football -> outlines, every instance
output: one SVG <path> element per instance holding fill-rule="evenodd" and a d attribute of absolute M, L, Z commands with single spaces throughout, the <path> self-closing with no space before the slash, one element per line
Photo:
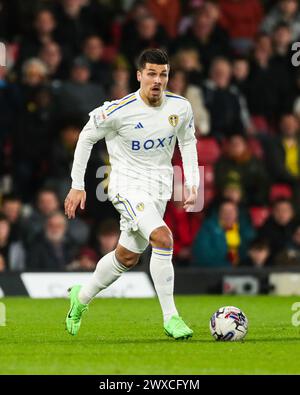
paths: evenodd
<path fill-rule="evenodd" d="M 226 341 L 235 341 L 242 340 L 246 336 L 248 329 L 248 320 L 246 316 L 239 308 L 232 306 L 225 306 L 218 309 L 211 317 L 209 325 L 212 336 L 217 340 Z"/>

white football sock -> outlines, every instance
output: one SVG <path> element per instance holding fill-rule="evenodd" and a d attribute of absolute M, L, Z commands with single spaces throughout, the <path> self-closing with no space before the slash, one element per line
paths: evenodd
<path fill-rule="evenodd" d="M 118 262 L 115 256 L 115 251 L 112 251 L 100 259 L 94 272 L 90 279 L 80 290 L 78 297 L 80 303 L 85 304 L 89 303 L 100 291 L 106 288 L 120 277 L 122 273 L 130 269 Z"/>
<path fill-rule="evenodd" d="M 154 284 L 159 300 L 162 309 L 164 322 L 168 321 L 173 315 L 179 315 L 175 306 L 173 294 L 174 290 L 174 270 L 172 262 L 173 249 L 165 249 L 153 247 L 152 252 L 150 263 L 150 271 Z"/>

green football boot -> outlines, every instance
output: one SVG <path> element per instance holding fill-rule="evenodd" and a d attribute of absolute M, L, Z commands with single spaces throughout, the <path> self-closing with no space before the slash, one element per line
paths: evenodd
<path fill-rule="evenodd" d="M 66 330 L 72 335 L 76 335 L 80 329 L 82 314 L 88 309 L 88 305 L 86 304 L 81 304 L 78 299 L 78 294 L 81 288 L 79 284 L 68 289 L 69 293 L 70 301 L 70 309 L 67 315 L 66 320 Z"/>
<path fill-rule="evenodd" d="M 172 337 L 176 340 L 183 340 L 192 337 L 193 333 L 193 331 L 186 325 L 181 317 L 174 315 L 164 324 L 164 329 L 167 336 Z"/>

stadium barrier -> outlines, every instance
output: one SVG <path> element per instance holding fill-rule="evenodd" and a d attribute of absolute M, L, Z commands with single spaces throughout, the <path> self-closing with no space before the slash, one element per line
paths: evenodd
<path fill-rule="evenodd" d="M 251 268 L 219 269 L 176 268 L 175 285 L 175 294 L 247 294 L 251 295 L 258 294 L 295 295 L 300 295 L 300 269 L 287 270 L 286 268 L 266 269 L 268 268 L 255 269 Z M 45 298 L 66 297 L 68 287 L 75 284 L 85 283 L 91 273 L 75 272 L 52 272 L 42 273 L 25 272 L 21 273 L 0 273 L 0 297 L 9 296 L 29 296 L 33 298 Z M 142 298 L 156 296 L 149 272 L 136 269 L 123 274 L 121 278 L 106 290 L 101 292 L 100 297 L 115 297 Z"/>

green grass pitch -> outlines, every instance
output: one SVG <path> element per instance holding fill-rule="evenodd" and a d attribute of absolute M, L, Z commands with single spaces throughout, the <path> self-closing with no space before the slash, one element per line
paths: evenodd
<path fill-rule="evenodd" d="M 0 301 L 6 304 L 7 316 L 7 325 L 0 327 L 0 374 L 187 374 L 300 374 L 300 328 L 291 324 L 292 313 L 291 307 L 294 302 L 300 301 L 300 297 L 245 296 L 177 296 L 176 302 L 181 314 L 194 330 L 194 337 L 187 341 L 175 341 L 166 337 L 163 332 L 159 305 L 157 299 L 97 299 L 91 305 L 89 311 L 85 316 L 78 337 L 72 337 L 64 330 L 64 318 L 68 308 L 68 301 L 63 299 L 37 300 L 26 298 L 5 298 Z M 242 309 L 249 318 L 249 332 L 244 342 L 217 342 L 211 337 L 208 327 L 209 319 L 212 313 L 223 305 L 233 305 Z"/>

